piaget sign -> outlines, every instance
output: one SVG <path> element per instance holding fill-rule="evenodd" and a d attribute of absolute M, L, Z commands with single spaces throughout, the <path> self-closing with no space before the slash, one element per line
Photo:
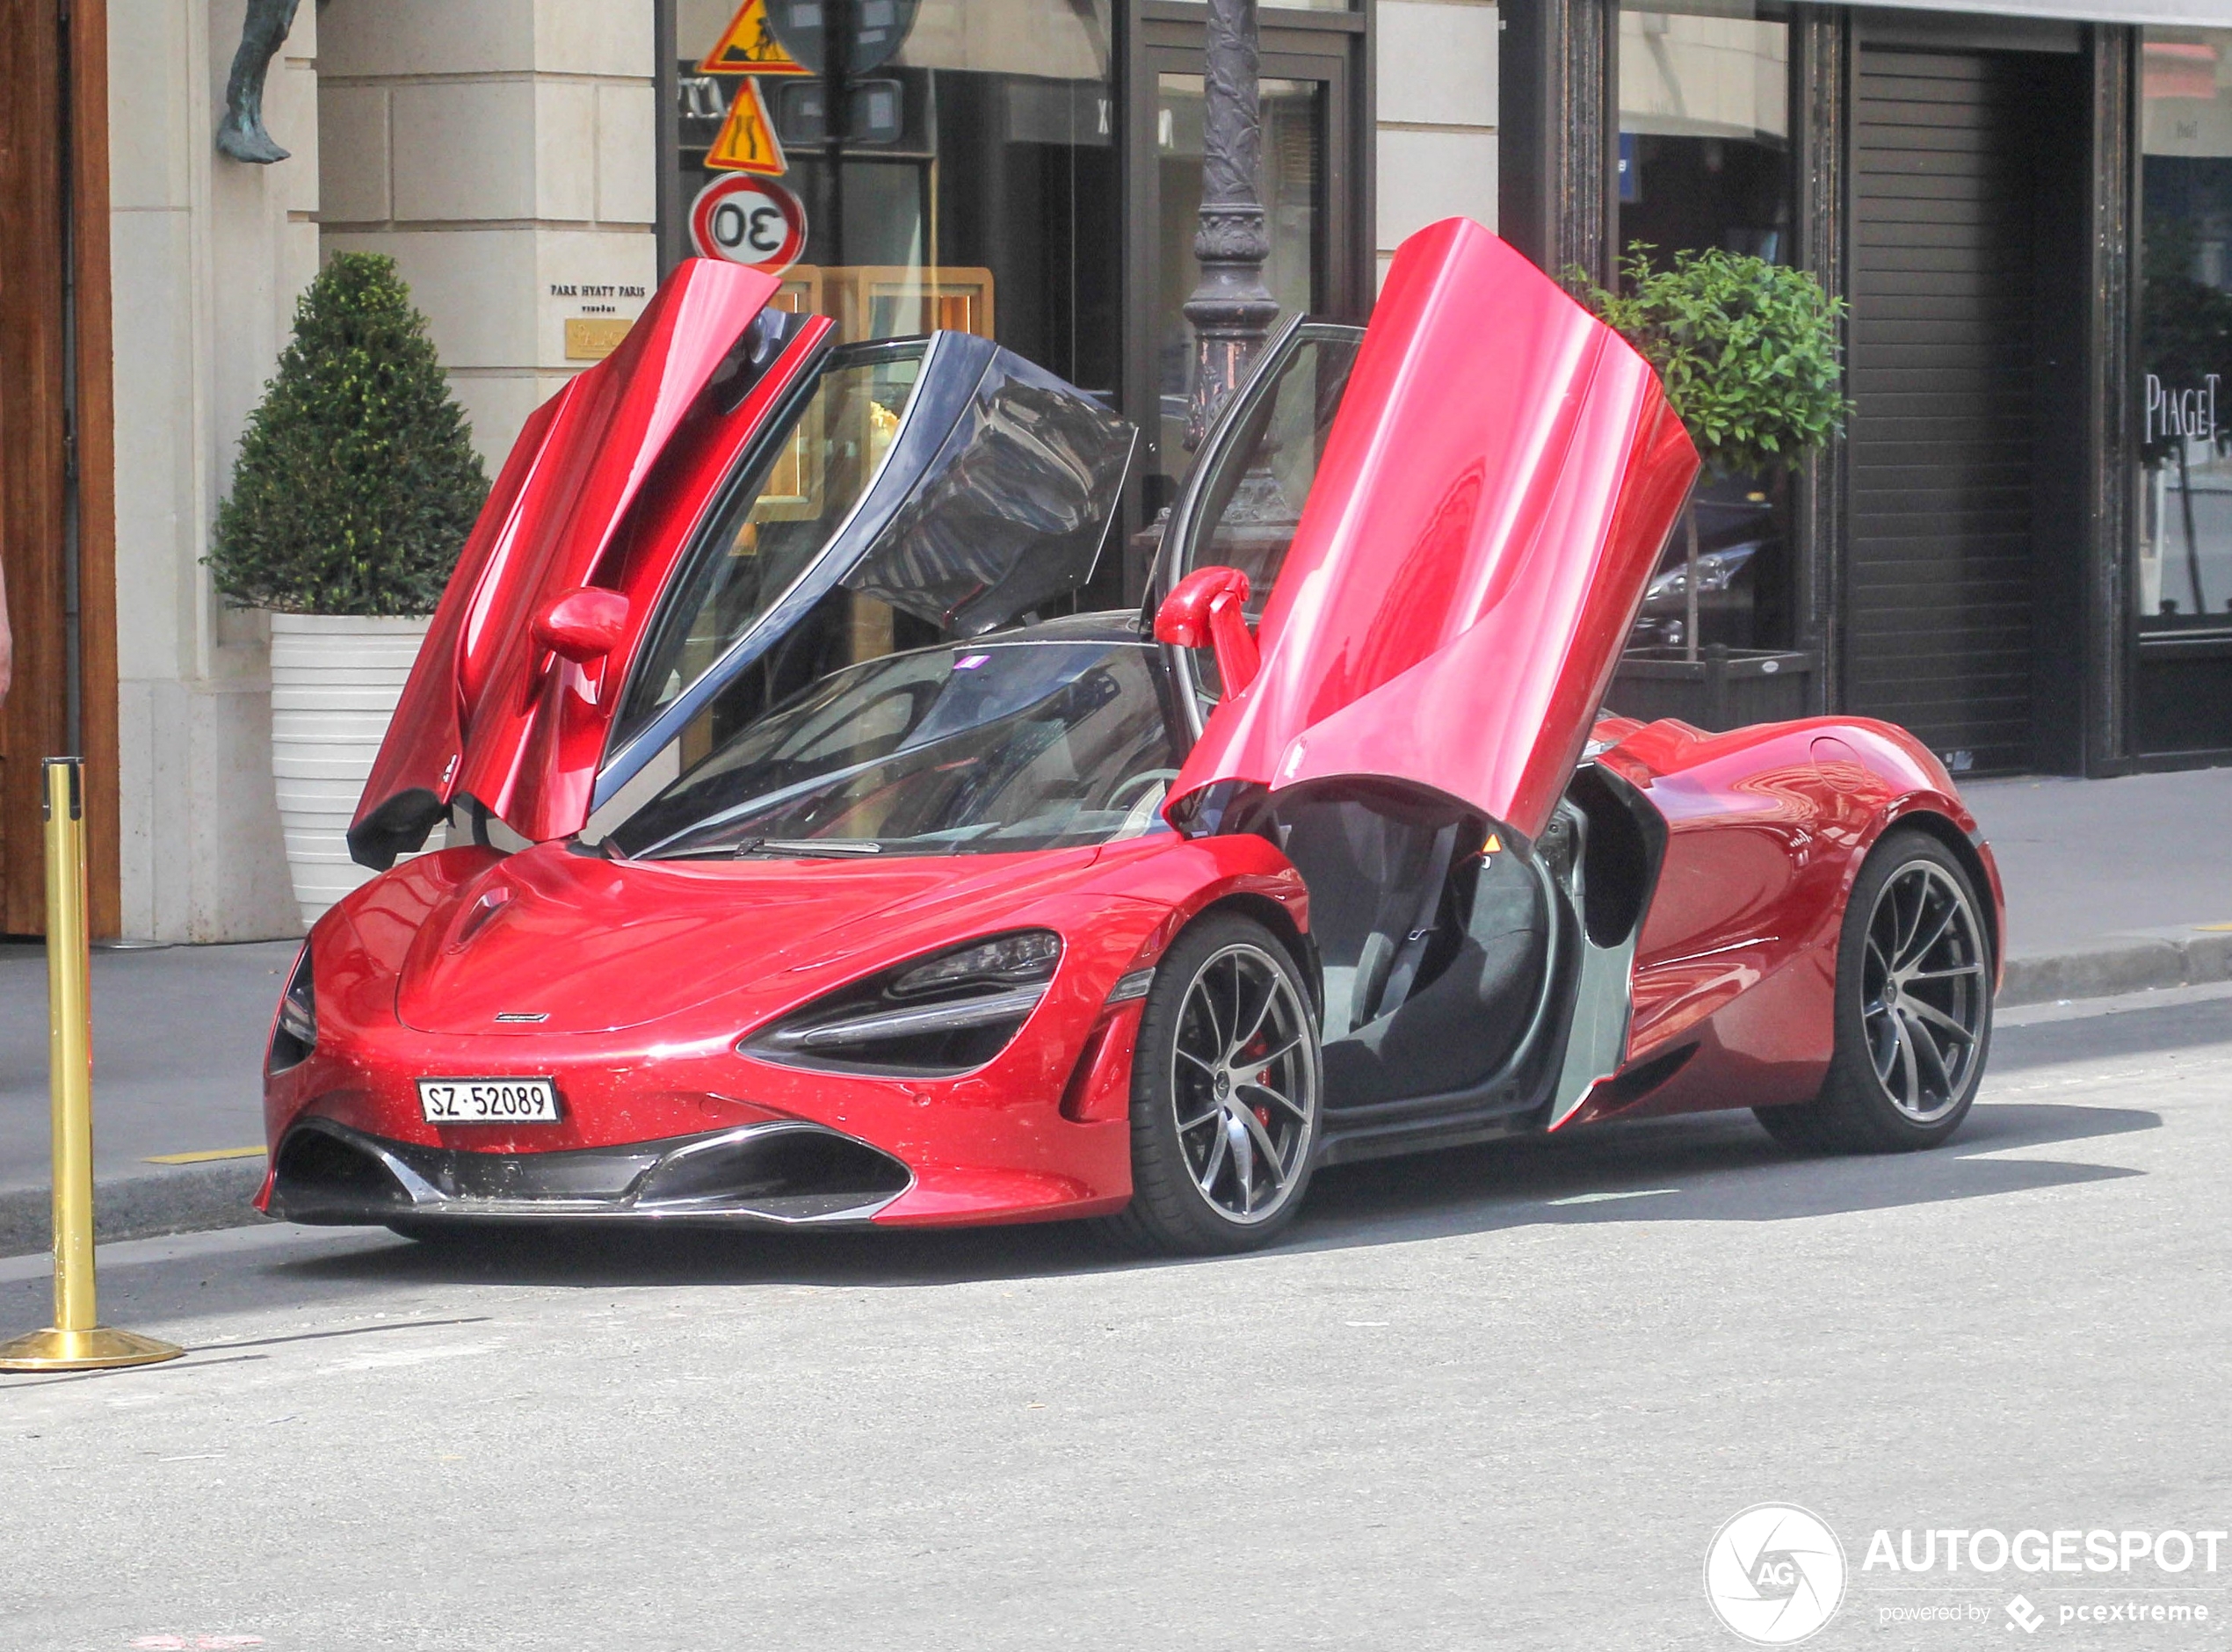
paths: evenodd
<path fill-rule="evenodd" d="M 2145 375 L 2146 441 L 2178 437 L 2212 440 L 2217 436 L 2216 395 L 2220 374 L 2204 374 L 2200 387 L 2182 388 L 2165 386 L 2157 374 Z"/>

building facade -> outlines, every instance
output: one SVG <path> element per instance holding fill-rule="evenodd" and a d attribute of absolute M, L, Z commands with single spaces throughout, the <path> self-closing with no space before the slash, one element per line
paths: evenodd
<path fill-rule="evenodd" d="M 1148 433 L 1126 529 L 1150 525 L 1182 470 L 1193 221 L 1201 177 L 1203 8 L 1180 0 L 853 0 L 863 34 L 833 115 L 801 0 L 330 0 L 301 6 L 269 73 L 264 112 L 288 159 L 250 166 L 214 148 L 245 0 L 0 0 L 0 563 L 18 640 L 17 684 L 0 714 L 0 934 L 40 928 L 38 757 L 81 749 L 91 764 L 97 929 L 135 939 L 218 941 L 296 931 L 271 774 L 267 622 L 217 599 L 201 562 L 241 433 L 322 257 L 366 249 L 397 258 L 492 467 L 534 406 L 611 349 L 677 259 L 700 253 L 781 262 L 786 304 L 826 312 L 854 339 L 944 326 L 982 332 L 1109 399 Z M 1851 307 L 1844 336 L 1855 413 L 1842 441 L 1790 476 L 1717 477 L 1699 497 L 1705 558 L 1698 619 L 1649 607 L 1613 703 L 1641 706 L 1703 667 L 1649 661 L 1694 643 L 1768 698 L 1719 706 L 1866 712 L 1912 725 L 1959 771 L 2098 773 L 2232 759 L 2232 438 L 2217 408 L 2232 368 L 2232 20 L 2200 0 L 2011 0 L 1998 11 L 1779 4 L 1773 0 L 1323 0 L 1261 11 L 1267 280 L 1284 308 L 1360 320 L 1401 238 L 1450 213 L 1494 224 L 1551 272 L 1609 280 L 1621 247 L 1726 248 L 1809 269 Z M 1137 558 L 1106 558 L 1094 597 L 1135 595 Z"/>
<path fill-rule="evenodd" d="M 1805 268 L 1849 306 L 1844 344 L 1853 413 L 1842 438 L 1793 477 L 1721 477 L 1702 489 L 1699 512 L 1722 584 L 1699 620 L 1702 641 L 1776 663 L 1787 709 L 1858 712 L 1912 727 L 1958 772 L 2098 774 L 2232 761 L 2232 443 L 2215 399 L 2232 368 L 2232 8 L 2200 4 L 2007 0 L 1989 12 L 1931 4 L 1865 8 L 1729 0 L 1545 0 L 1505 11 L 1503 230 L 1548 268 L 1606 280 L 1623 248 L 1726 249 Z"/>
<path fill-rule="evenodd" d="M 1185 392 L 1182 316 L 1199 185 L 1203 7 L 1188 0 L 895 0 L 888 52 L 859 71 L 833 144 L 815 75 L 785 72 L 761 50 L 765 11 L 723 0 L 342 0 L 301 4 L 268 76 L 264 114 L 287 160 L 244 165 L 214 147 L 245 0 L 0 0 L 7 79 L 0 145 L 0 564 L 20 641 L 17 685 L 0 716 L 0 934 L 40 928 L 37 759 L 83 749 L 91 767 L 96 930 L 140 940 L 236 940 L 297 931 L 271 775 L 267 621 L 217 599 L 202 563 L 242 429 L 288 335 L 294 301 L 324 256 L 370 249 L 399 260 L 492 471 L 533 407 L 610 350 L 670 266 L 746 221 L 736 210 L 695 231 L 691 216 L 714 183 L 796 203 L 803 225 L 782 301 L 826 311 L 854 338 L 947 326 L 982 331 L 1118 403 L 1154 444 L 1127 511 L 1131 527 L 1150 521 L 1185 460 L 1171 417 Z M 1285 306 L 1361 318 L 1392 248 L 1412 228 L 1453 212 L 1495 220 L 1498 12 L 1472 0 L 1323 0 L 1262 13 L 1266 199 L 1273 218 L 1272 286 Z M 1108 558 L 1095 595 L 1124 596 L 1121 560 Z"/>

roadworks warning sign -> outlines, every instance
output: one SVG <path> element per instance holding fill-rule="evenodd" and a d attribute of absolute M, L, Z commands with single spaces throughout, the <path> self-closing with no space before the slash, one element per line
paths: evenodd
<path fill-rule="evenodd" d="M 767 18 L 767 0 L 746 0 L 699 68 L 699 73 L 786 76 L 805 75 L 812 72 L 789 55 L 779 40 Z"/>
<path fill-rule="evenodd" d="M 708 170 L 742 172 L 776 177 L 786 171 L 786 163 L 757 79 L 745 79 L 738 84 L 723 126 L 703 163 Z"/>

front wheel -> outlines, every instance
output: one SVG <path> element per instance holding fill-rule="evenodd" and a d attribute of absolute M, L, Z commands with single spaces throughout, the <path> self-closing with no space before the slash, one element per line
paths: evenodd
<path fill-rule="evenodd" d="M 1910 828 L 1888 833 L 1867 859 L 1848 902 L 1838 953 L 1835 1011 L 1835 1049 L 1823 1090 L 1813 1103 L 1757 1110 L 1760 1121 L 1779 1141 L 1801 1150 L 1856 1153 L 1910 1150 L 1936 1145 L 1953 1134 L 1974 1103 L 1988 1055 L 1992 1014 L 1992 958 L 1977 891 L 1967 872 L 1942 843 Z"/>
<path fill-rule="evenodd" d="M 1116 1237 L 1134 1248 L 1175 1254 L 1227 1254 L 1265 1244 L 1294 1220 L 1308 1180 L 1318 1133 L 1323 1079 L 1316 1021 L 1303 976 L 1286 948 L 1265 926 L 1236 914 L 1219 913 L 1198 922 L 1184 932 L 1159 962 L 1142 1015 L 1134 1058 L 1131 1113 L 1134 1192 L 1131 1206 L 1107 1224 Z"/>

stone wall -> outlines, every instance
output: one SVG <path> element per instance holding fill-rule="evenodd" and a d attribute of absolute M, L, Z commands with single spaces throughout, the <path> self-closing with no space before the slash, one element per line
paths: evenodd
<path fill-rule="evenodd" d="M 650 0 L 330 0 L 321 18 L 320 98 L 323 249 L 376 250 L 395 255 L 422 309 L 493 475 L 530 411 L 593 358 L 568 352 L 567 319 L 633 319 L 656 285 L 654 12 Z"/>
<path fill-rule="evenodd" d="M 243 0 L 110 0 L 110 133 L 115 402 L 122 894 L 126 936 L 201 942 L 277 937 L 297 931 L 270 776 L 268 666 L 262 617 L 222 606 L 201 563 L 242 429 L 290 330 L 293 304 L 319 260 L 315 5 L 306 4 L 267 83 L 266 123 L 293 157 L 270 167 L 248 167 L 217 156 L 212 141 L 243 11 Z"/>
<path fill-rule="evenodd" d="M 1395 249 L 1409 233 L 1445 217 L 1464 214 L 1492 228 L 1497 225 L 1498 10 L 1478 0 L 1377 0 L 1376 239 L 1381 279 Z"/>

